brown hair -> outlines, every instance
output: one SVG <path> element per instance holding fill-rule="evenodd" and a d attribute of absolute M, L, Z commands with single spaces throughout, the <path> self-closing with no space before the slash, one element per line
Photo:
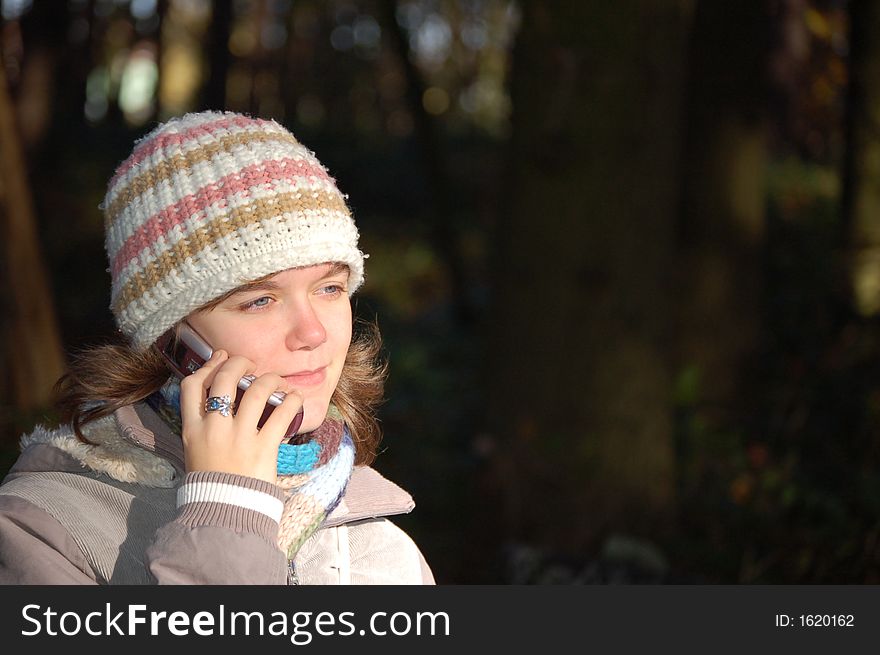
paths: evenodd
<path fill-rule="evenodd" d="M 82 427 L 90 422 L 109 415 L 121 407 L 141 401 L 159 389 L 168 380 L 170 369 L 156 348 L 139 353 L 126 344 L 107 344 L 75 354 L 67 371 L 55 385 L 56 399 L 62 422 L 69 423 L 80 441 L 90 443 L 83 434 Z M 337 386 L 331 399 L 344 418 L 356 447 L 356 465 L 367 465 L 373 462 L 382 434 L 375 412 L 383 397 L 385 379 L 387 375 L 387 362 L 383 356 L 381 336 L 376 322 L 355 319 L 355 330 Z"/>

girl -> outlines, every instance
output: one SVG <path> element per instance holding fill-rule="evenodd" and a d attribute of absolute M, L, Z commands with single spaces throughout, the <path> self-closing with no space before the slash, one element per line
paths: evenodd
<path fill-rule="evenodd" d="M 434 578 L 414 542 L 384 517 L 412 511 L 410 496 L 369 467 L 381 435 L 372 411 L 381 397 L 385 370 L 378 362 L 378 330 L 370 325 L 353 338 L 350 297 L 363 281 L 364 254 L 357 247 L 358 233 L 343 196 L 316 157 L 277 123 L 230 113 L 203 112 L 168 121 L 143 138 L 112 178 L 103 206 L 112 288 L 110 306 L 126 345 L 105 346 L 80 355 L 58 385 L 64 427 L 53 431 L 41 427 L 21 439 L 22 454 L 0 487 L 0 582 L 14 584 L 372 584 L 431 584 Z"/>

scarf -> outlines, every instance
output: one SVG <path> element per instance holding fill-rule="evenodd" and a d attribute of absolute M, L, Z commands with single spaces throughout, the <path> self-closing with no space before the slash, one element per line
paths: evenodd
<path fill-rule="evenodd" d="M 339 410 L 331 402 L 324 422 L 312 432 L 296 435 L 291 443 L 282 443 L 279 448 L 276 483 L 285 493 L 284 507 L 279 527 L 278 545 L 291 561 L 303 543 L 318 529 L 342 498 L 353 469 L 355 452 L 350 433 Z M 173 377 L 159 390 L 145 400 L 178 436 L 183 432 L 180 411 L 180 387 L 178 378 Z"/>

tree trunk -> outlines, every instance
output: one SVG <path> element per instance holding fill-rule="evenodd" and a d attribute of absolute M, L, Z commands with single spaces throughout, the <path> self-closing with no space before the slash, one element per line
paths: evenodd
<path fill-rule="evenodd" d="M 741 392 L 749 361 L 759 347 L 762 258 L 765 229 L 765 177 L 767 157 L 767 85 L 769 26 L 765 0 L 744 0 L 732 4 L 703 0 L 697 4 L 692 33 L 686 144 L 683 175 L 680 276 L 677 286 L 681 301 L 679 337 L 681 348 L 679 367 L 696 373 L 698 401 L 703 412 L 719 420 L 730 417 L 742 402 Z"/>
<path fill-rule="evenodd" d="M 689 3 L 682 0 L 630 0 L 619 2 L 525 2 L 514 59 L 512 83 L 513 123 L 506 203 L 498 225 L 495 303 L 487 337 L 490 350 L 489 419 L 497 448 L 493 474 L 500 488 L 505 534 L 562 551 L 583 551 L 612 529 L 645 532 L 666 524 L 673 507 L 673 453 L 671 428 L 670 321 L 672 301 L 670 282 L 678 200 L 684 60 Z"/>
<path fill-rule="evenodd" d="M 850 285 L 856 310 L 864 316 L 876 316 L 880 311 L 880 44 L 876 37 L 880 32 L 880 6 L 870 0 L 852 0 L 850 8 L 850 79 L 847 114 L 847 150 L 844 177 L 844 217 L 850 266 Z"/>
<path fill-rule="evenodd" d="M 26 178 L 26 168 L 13 109 L 8 92 L 4 69 L 0 65 L 0 223 L 3 229 L 4 269 L 2 273 L 6 295 L 3 332 L 4 366 L 10 379 L 11 406 L 23 413 L 49 407 L 52 387 L 63 371 L 64 361 L 51 290 L 48 285 L 45 261 L 40 252 L 31 195 Z"/>
<path fill-rule="evenodd" d="M 208 49 L 209 71 L 208 78 L 203 91 L 203 100 L 200 107 L 215 110 L 222 110 L 226 108 L 226 89 L 228 73 L 230 66 L 229 41 L 233 17 L 233 5 L 232 0 L 218 0 L 213 3 L 213 10 L 209 30 Z"/>
<path fill-rule="evenodd" d="M 436 247 L 451 282 L 455 316 L 464 325 L 473 324 L 475 312 L 471 305 L 467 277 L 458 242 L 458 235 L 454 226 L 457 200 L 449 179 L 447 159 L 443 150 L 440 124 L 425 109 L 422 100 L 426 86 L 413 60 L 408 37 L 396 18 L 398 3 L 394 0 L 384 0 L 380 6 L 382 21 L 385 29 L 390 35 L 391 46 L 406 77 L 406 95 L 410 111 L 413 116 L 420 157 L 430 195 L 427 210 L 431 227 L 432 244 Z"/>

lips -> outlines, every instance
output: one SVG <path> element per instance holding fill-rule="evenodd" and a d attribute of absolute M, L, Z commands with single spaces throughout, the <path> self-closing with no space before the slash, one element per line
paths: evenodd
<path fill-rule="evenodd" d="M 326 378 L 326 366 L 309 371 L 301 371 L 294 374 L 283 376 L 286 381 L 295 387 L 315 386 L 321 384 Z"/>

